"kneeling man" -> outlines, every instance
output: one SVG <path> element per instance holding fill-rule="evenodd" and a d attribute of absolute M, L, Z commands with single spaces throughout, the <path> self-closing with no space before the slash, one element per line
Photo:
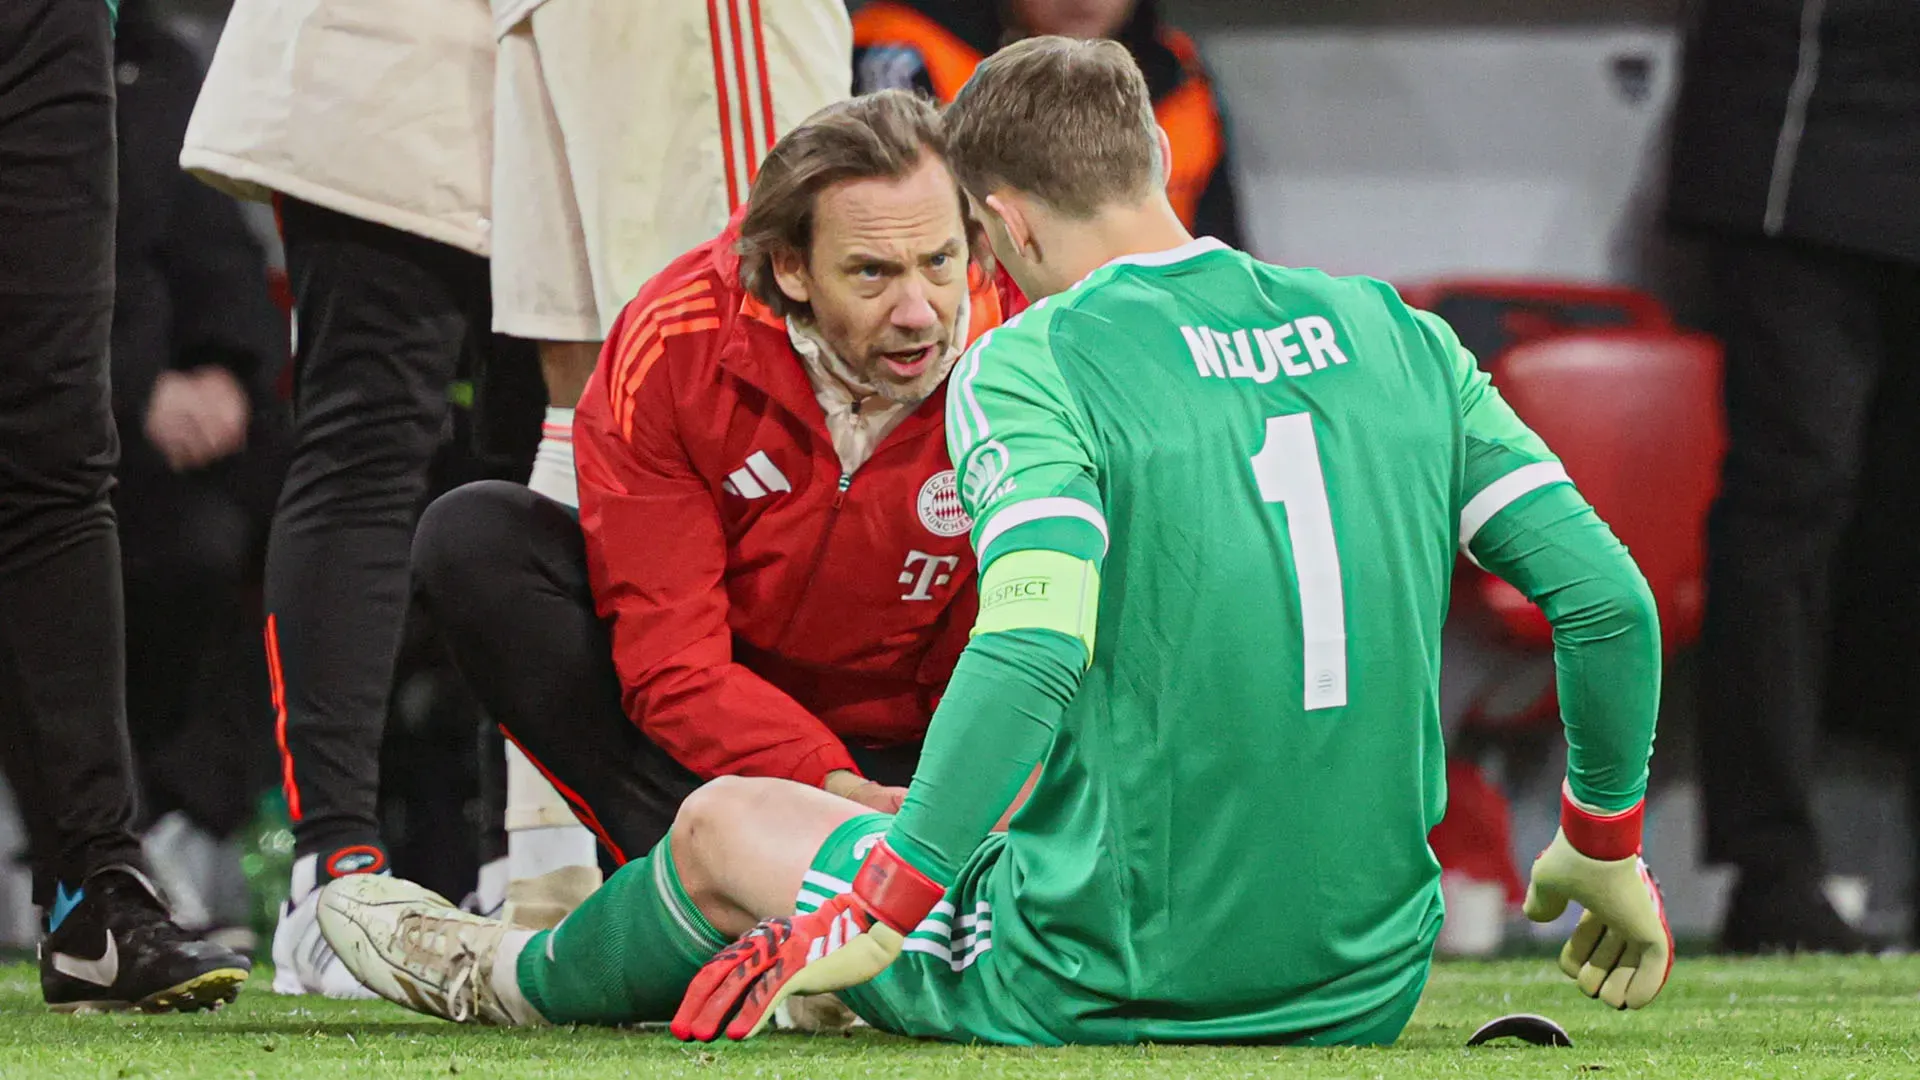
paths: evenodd
<path fill-rule="evenodd" d="M 973 561 L 943 435 L 943 380 L 966 342 L 1001 321 L 1000 280 L 969 261 L 968 215 L 942 156 L 937 114 L 921 99 L 890 91 L 829 106 L 781 139 L 763 163 L 746 207 L 718 238 L 682 256 L 647 284 L 617 322 L 576 416 L 580 515 L 519 485 L 486 481 L 447 494 L 424 515 L 415 545 L 415 580 L 461 671 L 484 707 L 567 800 L 534 821 L 509 818 L 510 843 L 543 858 L 509 894 L 516 924 L 550 927 L 599 882 L 592 842 L 573 848 L 574 817 L 588 826 L 615 865 L 643 855 L 664 836 L 684 798 L 708 778 L 735 775 L 785 778 L 882 810 L 897 809 L 926 727 L 974 620 Z"/>

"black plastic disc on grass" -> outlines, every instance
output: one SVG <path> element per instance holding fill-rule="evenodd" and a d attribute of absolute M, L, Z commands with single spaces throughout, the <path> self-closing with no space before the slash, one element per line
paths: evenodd
<path fill-rule="evenodd" d="M 1503 1038 L 1516 1038 L 1535 1046 L 1572 1047 L 1572 1041 L 1564 1029 L 1553 1020 L 1536 1014 L 1514 1014 L 1495 1019 L 1482 1026 L 1471 1036 L 1466 1045 L 1472 1047 Z"/>

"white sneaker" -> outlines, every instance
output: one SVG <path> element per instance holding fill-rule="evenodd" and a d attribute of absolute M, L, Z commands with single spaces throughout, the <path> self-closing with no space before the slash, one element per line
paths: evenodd
<path fill-rule="evenodd" d="M 319 995 L 335 999 L 370 1000 L 377 996 L 357 982 L 328 944 L 317 921 L 319 890 L 315 888 L 312 867 L 295 864 L 293 898 L 283 905 L 272 943 L 272 957 L 275 969 L 271 990 L 282 995 Z M 316 860 L 314 856 L 306 856 L 300 863 Z"/>
<path fill-rule="evenodd" d="M 414 883 L 386 876 L 357 875 L 336 880 L 320 892 L 319 926 L 343 963 L 360 981 L 386 999 L 410 1009 L 456 1022 L 503 1026 L 528 1026 L 545 1022 L 517 990 L 517 956 L 533 933 L 513 930 L 504 922 L 464 912 L 446 899 Z"/>
<path fill-rule="evenodd" d="M 212 929 L 214 921 L 204 885 L 213 877 L 219 842 L 197 826 L 181 811 L 172 811 L 154 822 L 141 837 L 142 850 L 151 869 L 150 877 L 165 897 L 176 926 L 198 933 Z"/>
<path fill-rule="evenodd" d="M 504 912 L 509 881 L 508 859 L 504 856 L 482 864 L 478 871 L 475 889 L 463 898 L 459 906 L 470 913 L 506 921 Z"/>

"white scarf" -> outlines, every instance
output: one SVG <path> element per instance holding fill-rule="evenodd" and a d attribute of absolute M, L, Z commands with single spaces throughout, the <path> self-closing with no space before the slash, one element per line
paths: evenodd
<path fill-rule="evenodd" d="M 964 350 L 970 313 L 968 302 L 964 300 L 955 321 L 953 345 L 910 386 L 918 391 L 910 402 L 898 402 L 880 394 L 821 337 L 813 324 L 790 316 L 786 321 L 790 340 L 802 363 L 825 417 L 826 425 L 845 475 L 851 475 L 870 458 L 880 442 L 938 388 Z"/>

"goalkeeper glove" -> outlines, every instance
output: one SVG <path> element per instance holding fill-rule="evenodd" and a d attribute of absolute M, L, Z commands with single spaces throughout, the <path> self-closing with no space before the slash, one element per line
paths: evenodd
<path fill-rule="evenodd" d="M 1607 816 L 1583 809 L 1564 788 L 1560 828 L 1552 842 L 1534 862 L 1523 911 L 1535 922 L 1549 922 L 1561 916 L 1570 900 L 1585 909 L 1558 961 L 1563 972 L 1577 981 L 1582 992 L 1619 1009 L 1642 1008 L 1654 999 L 1667 980 L 1673 961 L 1672 939 L 1658 885 L 1640 857 L 1644 799 L 1628 810 Z"/>
<path fill-rule="evenodd" d="M 881 973 L 901 953 L 905 939 L 941 898 L 945 889 L 903 860 L 882 840 L 866 857 L 849 893 L 834 897 L 813 913 L 765 920 L 709 962 L 693 979 L 671 1024 L 672 1034 L 684 1041 L 710 1041 L 722 1035 L 735 1041 L 756 1035 L 769 1021 L 776 1007 L 789 996 L 828 993 L 863 983 Z"/>

